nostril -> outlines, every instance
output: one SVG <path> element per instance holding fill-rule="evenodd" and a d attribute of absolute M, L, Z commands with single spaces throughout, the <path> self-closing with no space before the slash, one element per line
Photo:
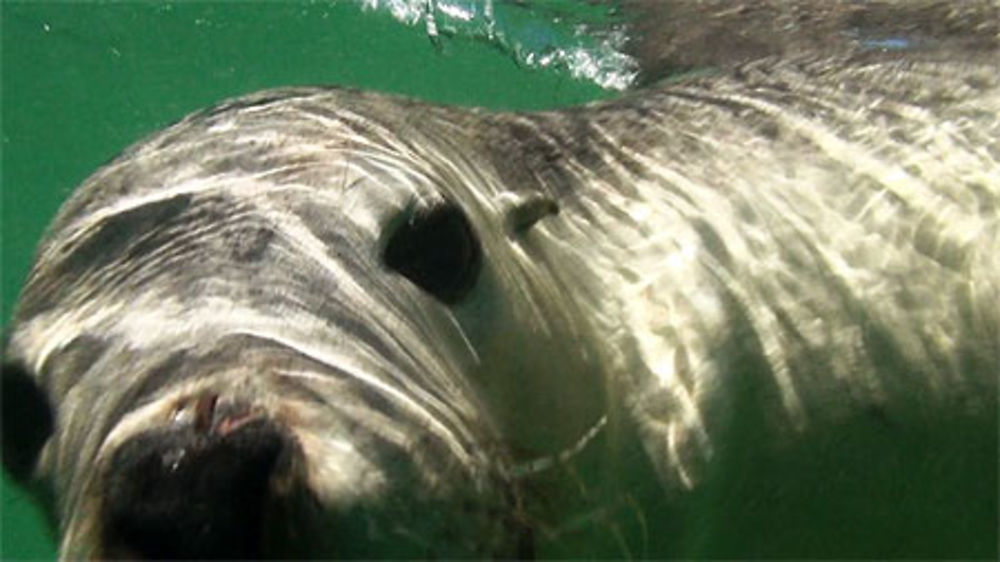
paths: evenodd
<path fill-rule="evenodd" d="M 202 433 L 208 432 L 211 429 L 215 413 L 215 408 L 218 401 L 218 394 L 207 393 L 200 396 L 196 401 L 194 409 L 194 418 L 193 423 L 195 431 Z"/>
<path fill-rule="evenodd" d="M 196 433 L 216 433 L 224 435 L 261 416 L 261 412 L 254 409 L 246 403 L 238 400 L 226 399 L 213 392 L 205 392 L 177 403 L 171 418 L 174 429 L 190 428 Z"/>
<path fill-rule="evenodd" d="M 111 556 L 163 559 L 244 559 L 260 557 L 262 526 L 271 492 L 270 484 L 290 443 L 286 434 L 268 420 L 258 417 L 225 434 L 179 429 L 148 432 L 134 437 L 121 446 L 112 459 L 105 483 L 104 542 Z M 210 420 L 216 397 L 202 397 L 198 404 L 198 420 L 207 412 Z"/>

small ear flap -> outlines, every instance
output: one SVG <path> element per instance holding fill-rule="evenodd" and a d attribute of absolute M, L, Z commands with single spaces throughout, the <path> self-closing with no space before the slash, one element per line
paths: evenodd
<path fill-rule="evenodd" d="M 552 198 L 538 194 L 534 194 L 526 196 L 506 193 L 502 197 L 501 204 L 504 208 L 506 227 L 509 235 L 517 235 L 525 232 L 535 225 L 540 220 L 548 216 L 558 214 L 559 210 L 558 204 Z"/>
<path fill-rule="evenodd" d="M 53 414 L 48 400 L 44 393 L 37 385 L 25 367 L 19 362 L 4 362 L 0 374 L 0 427 L 2 431 L 2 451 L 4 468 L 15 478 L 22 481 L 29 478 L 42 448 L 53 431 Z"/>

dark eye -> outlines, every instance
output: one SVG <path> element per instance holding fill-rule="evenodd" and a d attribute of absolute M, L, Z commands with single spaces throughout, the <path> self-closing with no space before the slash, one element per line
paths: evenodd
<path fill-rule="evenodd" d="M 16 478 L 25 479 L 30 475 L 41 449 L 53 430 L 53 416 L 47 398 L 21 363 L 11 362 L 2 365 L 2 376 L 0 380 L 2 387 L 2 420 L 2 450 L 4 467 Z"/>
<path fill-rule="evenodd" d="M 413 212 L 406 221 L 391 234 L 382 257 L 386 265 L 441 301 L 447 304 L 453 304 L 459 301 L 474 285 L 481 268 L 481 250 L 479 242 L 468 220 L 460 208 L 451 203 L 444 202 L 432 207 Z"/>

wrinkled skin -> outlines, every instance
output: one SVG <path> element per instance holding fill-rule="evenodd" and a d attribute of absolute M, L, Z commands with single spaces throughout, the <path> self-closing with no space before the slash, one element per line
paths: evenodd
<path fill-rule="evenodd" d="M 344 89 L 284 89 L 255 94 L 200 112 L 132 147 L 81 185 L 55 219 L 25 285 L 4 355 L 4 457 L 10 472 L 54 490 L 63 557 L 208 557 L 851 556 L 964 557 L 996 554 L 997 387 L 1000 284 L 1000 78 L 983 46 L 971 46 L 962 61 L 948 60 L 946 47 L 906 56 L 826 51 L 731 62 L 603 103 L 558 112 L 507 114 L 452 108 Z"/>

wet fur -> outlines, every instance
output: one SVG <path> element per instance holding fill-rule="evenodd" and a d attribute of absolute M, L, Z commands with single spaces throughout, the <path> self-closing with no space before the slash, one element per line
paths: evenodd
<path fill-rule="evenodd" d="M 52 405 L 55 423 L 49 439 L 27 436 L 11 469 L 55 489 L 64 557 L 125 555 L 102 513 L 116 451 L 149 431 L 197 422 L 206 392 L 277 423 L 296 445 L 273 481 L 262 555 L 435 556 L 988 556 L 996 553 L 996 474 L 1000 201 L 1000 89 L 995 66 L 996 26 L 989 3 L 981 4 L 972 44 L 954 47 L 947 41 L 911 55 L 825 47 L 797 54 L 801 34 L 743 60 L 718 56 L 662 65 L 702 70 L 611 101 L 557 112 L 507 114 L 446 107 L 347 89 L 297 88 L 253 94 L 196 114 L 136 145 L 84 182 L 57 215 L 25 285 L 5 353 L 5 386 L 30 378 L 43 392 L 32 403 Z M 482 270 L 469 290 L 441 300 L 385 265 L 382 253 L 402 224 L 450 205 L 462 211 L 482 248 Z M 775 37 L 762 23 L 747 30 L 755 42 Z M 750 3 L 750 13 L 777 9 L 774 2 Z M 689 3 L 699 17 L 719 3 Z M 12 425 L 5 393 L 4 445 Z M 739 19 L 708 20 L 730 30 Z"/>

